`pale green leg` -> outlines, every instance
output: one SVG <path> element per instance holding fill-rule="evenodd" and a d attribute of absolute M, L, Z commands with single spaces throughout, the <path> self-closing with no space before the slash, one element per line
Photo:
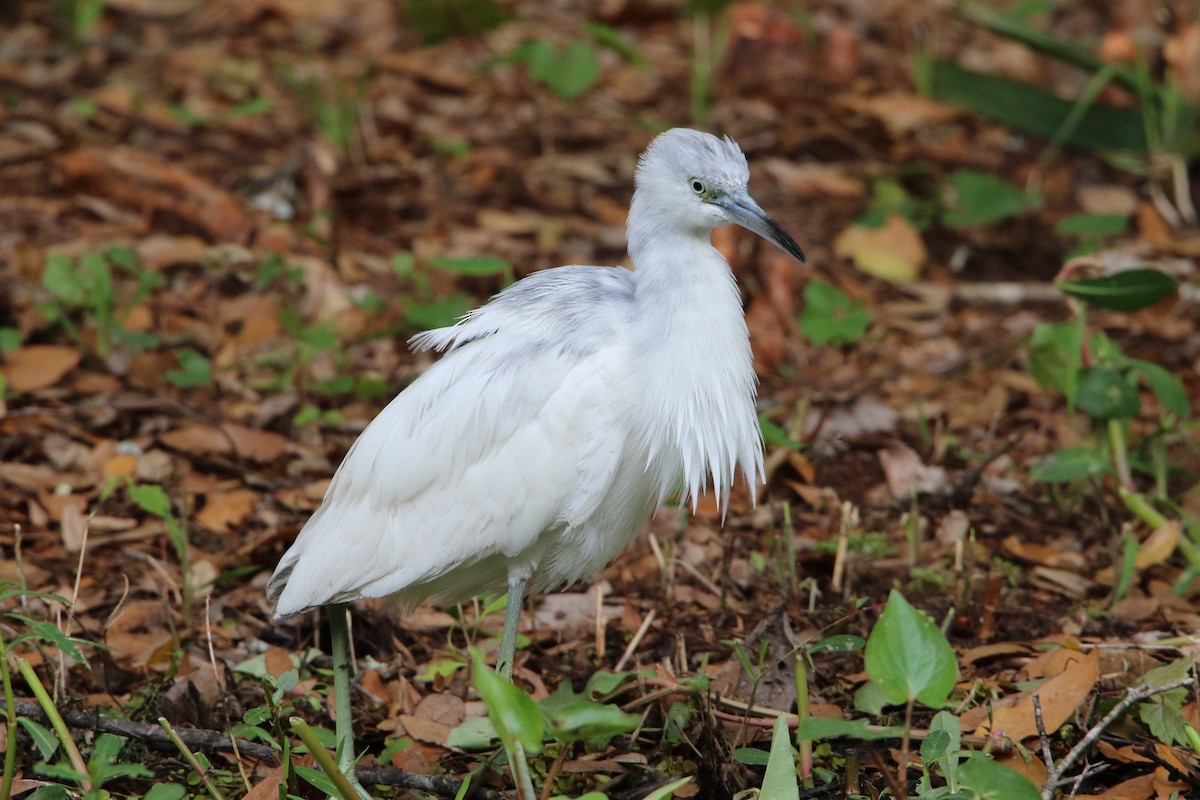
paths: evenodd
<path fill-rule="evenodd" d="M 497 663 L 497 671 L 505 678 L 511 680 L 515 657 L 520 618 L 526 585 L 529 576 L 526 570 L 514 571 L 509 572 L 507 600 L 504 625 Z"/>
<path fill-rule="evenodd" d="M 335 723 L 335 732 L 338 745 L 339 767 L 364 800 L 371 800 L 371 796 L 360 784 L 355 774 L 355 754 L 351 695 L 349 609 L 347 603 L 328 606 L 334 676 L 334 697 L 337 716 Z"/>

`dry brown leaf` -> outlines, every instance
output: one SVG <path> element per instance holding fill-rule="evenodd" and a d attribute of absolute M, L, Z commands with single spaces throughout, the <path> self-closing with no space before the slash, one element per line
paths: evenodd
<path fill-rule="evenodd" d="M 78 553 L 82 549 L 88 530 L 88 522 L 81 510 L 81 504 L 73 503 L 66 503 L 62 508 L 60 525 L 63 544 L 68 553 Z"/>
<path fill-rule="evenodd" d="M 29 345 L 6 351 L 0 363 L 0 374 L 3 374 L 8 389 L 20 392 L 27 392 L 45 389 L 55 385 L 81 361 L 81 353 L 74 347 L 58 345 Z"/>
<path fill-rule="evenodd" d="M 242 523 L 256 507 L 261 496 L 257 491 L 246 489 L 240 489 L 224 492 L 215 492 L 206 495 L 204 507 L 196 514 L 196 521 L 205 528 L 220 533 L 229 532 Z"/>
<path fill-rule="evenodd" d="M 1155 797 L 1155 777 L 1153 773 L 1148 773 L 1121 782 L 1108 788 L 1101 794 L 1077 794 L 1073 796 L 1079 800 L 1150 800 Z"/>
<path fill-rule="evenodd" d="M 148 151 L 122 145 L 99 147 L 85 145 L 61 156 L 59 164 L 66 178 L 91 193 L 100 195 L 145 213 L 163 209 L 182 221 L 199 227 L 218 240 L 238 239 L 249 227 L 240 205 L 229 193 L 177 164 L 166 161 Z"/>
<path fill-rule="evenodd" d="M 1160 564 L 1166 561 L 1175 551 L 1182 532 L 1182 528 L 1179 520 L 1170 520 L 1163 525 L 1156 529 L 1140 546 L 1135 560 L 1136 569 L 1141 570 L 1153 565 Z"/>
<path fill-rule="evenodd" d="M 446 744 L 447 738 L 453 727 L 443 723 L 413 715 L 402 714 L 399 718 L 409 736 L 416 740 L 431 744 L 442 746 Z"/>
<path fill-rule="evenodd" d="M 882 226 L 874 228 L 855 223 L 840 233 L 834 241 L 834 251 L 838 257 L 851 259 L 857 268 L 870 275 L 889 281 L 903 281 L 917 278 L 928 257 L 926 247 L 919 231 L 905 217 L 891 212 Z"/>
<path fill-rule="evenodd" d="M 172 448 L 192 455 L 211 454 L 229 454 L 234 448 L 228 436 L 218 427 L 201 424 L 187 424 L 180 428 L 160 434 L 158 438 L 164 444 Z"/>
<path fill-rule="evenodd" d="M 977 734 L 988 735 L 995 730 L 1017 741 L 1038 735 L 1033 712 L 1032 695 L 1037 694 L 1040 699 L 1046 731 L 1052 734 L 1073 716 L 1076 709 L 1093 690 L 1099 677 L 1099 652 L 1093 649 L 1090 653 L 1061 649 L 1046 654 L 1044 667 L 1054 663 L 1062 666 L 1062 671 L 1045 681 L 1038 689 L 1003 699 L 993 706 L 991 724 L 984 723 L 976 730 Z"/>
<path fill-rule="evenodd" d="M 849 108 L 877 119 L 886 127 L 891 136 L 898 137 L 917 131 L 926 131 L 931 127 L 943 124 L 957 118 L 962 113 L 960 109 L 917 94 L 905 92 L 892 92 L 863 98 L 851 97 L 843 102 Z"/>
<path fill-rule="evenodd" d="M 289 653 L 281 648 L 274 646 L 269 646 L 264 655 L 266 669 L 268 673 L 277 678 L 284 673 L 294 668 L 294 663 Z"/>
<path fill-rule="evenodd" d="M 879 451 L 878 457 L 886 478 L 889 490 L 894 498 L 907 499 L 915 493 L 937 493 L 945 489 L 947 476 L 944 468 L 924 465 L 916 451 L 902 443 L 895 443 Z"/>
<path fill-rule="evenodd" d="M 253 428 L 235 423 L 227 423 L 221 427 L 232 442 L 237 453 L 242 457 L 262 463 L 275 461 L 289 447 L 289 440 L 280 433 Z"/>

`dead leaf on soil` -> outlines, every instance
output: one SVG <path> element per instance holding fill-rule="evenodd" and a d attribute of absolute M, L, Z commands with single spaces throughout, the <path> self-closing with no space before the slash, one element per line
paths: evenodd
<path fill-rule="evenodd" d="M 205 528 L 220 533 L 229 532 L 242 523 L 256 507 L 261 496 L 257 491 L 246 489 L 239 489 L 230 491 L 209 493 L 205 498 L 205 505 L 196 516 L 196 521 Z"/>
<path fill-rule="evenodd" d="M 1045 674 L 1054 674 L 1033 692 L 1023 692 L 1001 700 L 993 706 L 991 724 L 984 719 L 975 732 L 980 735 L 989 735 L 994 730 L 1016 741 L 1020 741 L 1038 734 L 1033 712 L 1032 696 L 1036 693 L 1040 698 L 1046 731 L 1052 734 L 1073 716 L 1076 709 L 1094 689 L 1099 676 L 1099 652 L 1094 649 L 1087 653 L 1061 648 L 1049 652 L 1030 663 L 1025 672 L 1032 678 Z M 1060 669 L 1056 675 L 1050 671 Z"/>
<path fill-rule="evenodd" d="M 916 131 L 926 131 L 930 128 L 953 120 L 962 114 L 962 109 L 936 101 L 924 96 L 906 92 L 891 92 L 870 97 L 851 97 L 843 101 L 849 108 L 877 119 L 885 126 L 892 137 L 897 138 Z"/>
<path fill-rule="evenodd" d="M 928 257 L 927 250 L 919 232 L 905 217 L 891 212 L 882 226 L 874 228 L 855 223 L 840 233 L 834 241 L 834 251 L 838 257 L 851 259 L 857 268 L 870 275 L 889 281 L 905 281 L 917 278 Z"/>
<path fill-rule="evenodd" d="M 45 389 L 55 385 L 75 367 L 81 359 L 81 353 L 74 347 L 55 345 L 31 345 L 13 349 L 4 353 L 0 368 L 7 386 L 11 390 L 21 392 L 30 392 Z"/>
<path fill-rule="evenodd" d="M 915 450 L 901 443 L 893 443 L 878 453 L 878 457 L 886 478 L 889 490 L 894 498 L 904 500 L 909 498 L 915 493 L 925 493 L 934 494 L 944 490 L 947 482 L 947 476 L 944 468 L 924 465 Z"/>

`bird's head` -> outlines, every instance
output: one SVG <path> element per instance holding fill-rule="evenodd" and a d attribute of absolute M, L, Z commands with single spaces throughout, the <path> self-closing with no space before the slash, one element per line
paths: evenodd
<path fill-rule="evenodd" d="M 637 168 L 635 202 L 645 200 L 661 223 L 706 234 L 714 228 L 728 224 L 737 224 L 760 235 L 800 261 L 806 262 L 804 254 L 793 238 L 752 199 L 747 190 L 749 172 L 746 159 L 737 143 L 728 137 L 721 138 L 691 129 L 677 128 L 664 132 L 654 139 L 641 157 Z"/>

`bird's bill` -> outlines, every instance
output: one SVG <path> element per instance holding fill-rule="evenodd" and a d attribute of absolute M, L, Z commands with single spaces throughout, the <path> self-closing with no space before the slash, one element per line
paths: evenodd
<path fill-rule="evenodd" d="M 802 263 L 808 263 L 802 250 L 792 237 L 745 192 L 734 195 L 727 195 L 715 201 L 731 215 L 736 223 L 766 239 Z"/>

